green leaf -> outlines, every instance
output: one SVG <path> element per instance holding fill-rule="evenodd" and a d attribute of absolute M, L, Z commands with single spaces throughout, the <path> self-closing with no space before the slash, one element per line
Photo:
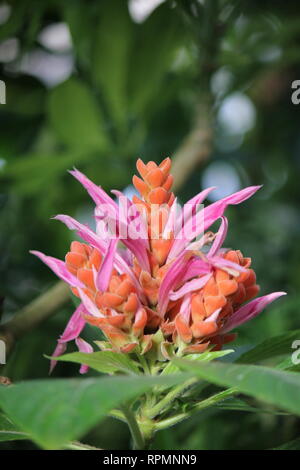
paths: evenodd
<path fill-rule="evenodd" d="M 226 410 L 237 411 L 241 411 L 257 413 L 263 413 L 275 415 L 285 415 L 288 413 L 277 411 L 271 408 L 270 409 L 251 406 L 243 401 L 243 400 L 236 398 L 229 398 L 222 401 L 220 402 L 215 404 L 215 407 L 219 409 Z"/>
<path fill-rule="evenodd" d="M 93 48 L 92 75 L 95 82 L 103 92 L 103 98 L 107 101 L 108 109 L 119 125 L 124 123 L 127 118 L 128 107 L 127 104 L 128 99 L 127 92 L 129 54 L 131 46 L 132 34 L 134 26 L 129 15 L 127 3 L 123 0 L 111 0 L 108 2 L 104 2 L 100 8 L 100 14 L 99 21 L 94 33 L 93 42 Z"/>
<path fill-rule="evenodd" d="M 51 91 L 49 97 L 48 106 L 49 118 L 53 128 L 62 142 L 73 148 L 80 149 L 89 149 L 102 150 L 107 147 L 108 143 L 103 121 L 99 109 L 96 104 L 96 100 L 89 89 L 83 82 L 76 78 L 70 78 Z"/>
<path fill-rule="evenodd" d="M 232 350 L 224 350 L 222 351 L 209 351 L 199 354 L 192 354 L 185 356 L 185 360 L 186 359 L 199 362 L 208 362 L 225 356 L 229 354 L 235 352 Z M 170 361 L 163 370 L 161 374 L 162 375 L 174 374 L 179 372 L 180 368 L 174 362 Z"/>
<path fill-rule="evenodd" d="M 290 372 L 286 372 L 261 366 L 218 363 L 202 364 L 182 359 L 178 359 L 174 361 L 185 370 L 194 373 L 200 378 L 220 386 L 234 387 L 234 389 L 238 391 L 254 397 L 265 402 L 295 414 L 300 415 L 300 402 L 299 398 L 300 382 L 300 375 Z"/>
<path fill-rule="evenodd" d="M 42 447 L 49 449 L 61 448 L 72 440 L 77 439 L 98 423 L 111 409 L 142 394 L 155 385 L 165 384 L 170 386 L 180 383 L 190 377 L 190 375 L 181 374 L 176 376 L 162 377 L 139 376 L 131 377 L 110 377 L 90 379 L 58 379 L 30 381 L 6 387 L 0 385 L 0 406 L 8 416 L 23 431 L 29 434 L 31 438 Z"/>
<path fill-rule="evenodd" d="M 44 154 L 38 153 L 30 154 L 26 154 L 26 158 L 18 159 L 13 159 L 5 166 L 5 174 L 11 176 L 14 181 L 14 189 L 21 193 L 30 195 L 38 193 L 40 195 L 42 191 L 55 186 L 57 191 L 59 187 L 60 179 L 65 172 L 71 167 L 86 159 L 86 154 L 84 153 L 79 154 L 75 150 L 68 153 Z M 47 168 L 47 172 L 43 171 L 46 166 Z"/>
<path fill-rule="evenodd" d="M 84 0 L 73 2 L 64 2 L 61 6 L 65 20 L 68 24 L 72 38 L 72 41 L 74 50 L 74 54 L 80 66 L 80 69 L 87 70 L 89 73 L 91 62 L 91 49 L 94 27 L 97 11 L 99 5 L 90 4 L 88 9 L 86 8 L 86 4 Z"/>
<path fill-rule="evenodd" d="M 139 114 L 145 112 L 147 107 L 152 105 L 152 101 L 161 100 L 163 92 L 161 85 L 164 77 L 169 70 L 175 55 L 178 46 L 182 41 L 183 26 L 175 9 L 170 8 L 168 1 L 157 7 L 145 22 L 138 27 L 134 46 L 132 50 L 131 61 L 131 68 L 134 72 L 132 73 L 129 85 L 131 98 L 132 109 Z"/>
<path fill-rule="evenodd" d="M 291 372 L 299 372 L 300 370 L 300 364 L 294 364 L 292 361 L 292 360 L 291 356 L 289 356 L 283 360 L 275 367 L 282 370 L 287 370 Z"/>
<path fill-rule="evenodd" d="M 273 450 L 300 450 L 300 438 L 297 438 L 289 442 L 284 444 L 279 447 L 272 449 Z"/>
<path fill-rule="evenodd" d="M 1 413 L 0 414 L 0 442 L 7 441 L 20 440 L 29 439 L 28 435 L 24 433 L 19 431 L 19 430 L 11 421 L 8 417 Z"/>
<path fill-rule="evenodd" d="M 291 347 L 294 340 L 300 338 L 300 329 L 294 331 L 268 339 L 264 341 L 257 346 L 243 354 L 238 358 L 236 362 L 241 363 L 253 363 L 261 361 L 276 356 L 286 354 L 292 354 L 293 351 Z"/>
<path fill-rule="evenodd" d="M 132 360 L 126 355 L 115 352 L 105 351 L 98 351 L 90 354 L 78 352 L 63 355 L 55 358 L 55 360 L 78 363 L 87 365 L 95 370 L 99 372 L 105 373 L 109 373 L 122 372 L 129 374 L 140 374 L 140 371 L 137 365 L 137 363 Z"/>

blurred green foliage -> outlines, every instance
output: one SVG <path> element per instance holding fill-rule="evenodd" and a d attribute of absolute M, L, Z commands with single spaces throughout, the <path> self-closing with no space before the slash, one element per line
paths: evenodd
<path fill-rule="evenodd" d="M 226 163 L 242 186 L 249 184 L 264 184 L 263 189 L 249 202 L 229 210 L 230 229 L 227 245 L 239 249 L 252 258 L 263 293 L 285 289 L 289 295 L 253 322 L 241 329 L 237 344 L 242 347 L 299 326 L 300 251 L 299 236 L 300 107 L 291 103 L 291 82 L 300 78 L 300 10 L 297 2 L 212 0 L 208 1 L 187 0 L 165 1 L 142 22 L 135 22 L 125 0 L 83 0 L 49 1 L 23 0 L 0 3 L 0 78 L 6 82 L 6 105 L 0 105 L 0 254 L 1 296 L 4 300 L 2 313 L 5 320 L 54 283 L 54 277 L 40 262 L 29 255 L 28 250 L 33 248 L 63 258 L 72 236 L 66 228 L 48 218 L 57 213 L 66 213 L 83 219 L 89 215 L 90 203 L 86 194 L 66 171 L 76 166 L 105 189 L 123 189 L 130 184 L 136 158 L 160 160 L 173 154 L 192 127 L 197 108 L 204 96 L 210 98 L 215 137 L 212 152 L 207 162 L 195 170 L 178 195 L 183 202 L 200 191 L 205 173 L 213 163 Z M 158 433 L 154 448 L 165 449 L 224 449 L 269 448 L 299 435 L 299 420 L 293 417 L 215 410 L 200 414 L 170 430 Z M 55 342 L 72 310 L 72 301 L 67 306 L 21 341 L 3 372 L 15 379 L 46 377 L 49 363 L 42 355 L 51 353 Z M 84 441 L 106 448 L 127 448 L 129 436 L 125 427 L 110 419 L 88 435 Z M 42 40 L 41 34 L 48 26 L 63 22 L 71 36 L 71 45 L 59 50 Z M 244 108 L 232 106 L 224 115 L 224 105 L 237 93 L 253 108 L 252 124 L 242 131 L 232 129 L 231 117 L 242 121 Z M 77 375 L 77 366 L 60 363 L 54 374 L 66 377 Z M 9 49 L 9 39 L 16 39 L 18 48 L 8 61 L 2 54 Z M 10 449 L 33 445 L 21 443 L 9 443 Z"/>

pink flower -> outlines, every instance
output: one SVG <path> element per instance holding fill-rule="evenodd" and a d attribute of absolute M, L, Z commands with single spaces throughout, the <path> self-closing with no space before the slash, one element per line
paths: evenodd
<path fill-rule="evenodd" d="M 33 252 L 53 270 L 57 276 L 69 284 L 72 291 L 81 301 L 59 341 L 53 356 L 63 354 L 67 341 L 74 340 L 81 351 L 91 352 L 92 348 L 80 336 L 86 322 L 101 329 L 106 341 L 101 343 L 103 348 L 127 353 L 134 352 L 145 354 L 151 349 L 157 352 L 157 338 L 160 338 L 160 353 L 168 359 L 171 349 L 174 354 L 201 353 L 208 347 L 219 348 L 235 336 L 227 334 L 234 328 L 256 316 L 271 302 L 285 293 L 278 292 L 249 301 L 256 296 L 259 290 L 254 272 L 251 268 L 251 259 L 243 257 L 242 252 L 223 248 L 229 224 L 224 214 L 227 207 L 241 203 L 253 195 L 261 187 L 257 186 L 249 187 L 205 207 L 199 206 L 213 188 L 206 189 L 190 200 L 179 212 L 175 197 L 171 190 L 173 179 L 170 173 L 171 161 L 168 157 L 159 166 L 150 161 L 146 165 L 139 159 L 136 166 L 141 177 L 133 176 L 133 183 L 141 196 L 130 201 L 117 191 L 112 192 L 118 197 L 118 203 L 76 169 L 70 173 L 86 188 L 95 203 L 96 232 L 66 215 L 59 215 L 55 217 L 80 236 L 84 243 L 73 241 L 64 262 L 35 251 Z M 222 221 L 217 233 L 207 231 L 216 220 Z M 86 372 L 84 365 L 80 372 Z M 56 364 L 52 360 L 51 369 Z"/>

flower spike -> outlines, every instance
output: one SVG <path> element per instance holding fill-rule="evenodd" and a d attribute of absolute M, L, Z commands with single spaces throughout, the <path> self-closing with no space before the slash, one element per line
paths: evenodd
<path fill-rule="evenodd" d="M 81 337 L 86 323 L 100 329 L 105 337 L 105 341 L 99 342 L 101 349 L 127 354 L 148 355 L 158 361 L 170 360 L 173 355 L 200 354 L 209 348 L 220 349 L 222 345 L 234 339 L 235 335 L 229 332 L 258 315 L 266 306 L 285 293 L 279 292 L 256 298 L 259 291 L 255 273 L 251 267 L 251 259 L 242 255 L 241 251 L 224 247 L 229 225 L 225 213 L 227 206 L 240 204 L 256 193 L 260 186 L 251 186 L 204 207 L 202 203 L 214 188 L 205 189 L 191 199 L 181 209 L 172 191 L 171 158 L 166 158 L 161 163 L 137 161 L 136 165 L 138 174 L 133 176 L 133 184 L 141 196 L 130 201 L 120 191 L 112 190 L 115 200 L 76 168 L 70 172 L 85 188 L 95 204 L 96 231 L 65 214 L 54 217 L 79 235 L 83 242 L 73 241 L 64 262 L 36 251 L 32 252 L 51 268 L 56 275 L 69 285 L 72 292 L 81 303 L 70 319 L 65 330 L 59 339 L 51 363 L 51 371 L 56 364 L 55 357 L 63 354 L 69 341 L 75 341 L 80 352 L 91 353 L 94 349 Z M 216 233 L 207 230 L 219 219 L 221 225 Z M 79 372 L 86 373 L 87 367 L 83 364 Z"/>

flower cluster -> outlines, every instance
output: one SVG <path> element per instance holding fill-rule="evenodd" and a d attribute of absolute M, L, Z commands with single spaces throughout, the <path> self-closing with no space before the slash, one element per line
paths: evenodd
<path fill-rule="evenodd" d="M 151 161 L 145 164 L 139 159 L 136 166 L 140 176 L 133 176 L 133 184 L 140 194 L 131 201 L 118 191 L 113 191 L 116 199 L 110 197 L 77 169 L 70 173 L 85 187 L 95 204 L 96 231 L 66 215 L 55 216 L 75 232 L 85 242 L 73 241 L 64 262 L 36 251 L 32 252 L 48 265 L 61 279 L 68 283 L 80 302 L 59 341 L 53 356 L 58 356 L 65 351 L 67 342 L 75 340 L 80 351 L 93 352 L 92 346 L 79 336 L 87 322 L 103 331 L 104 340 L 97 343 L 102 350 L 111 350 L 125 353 L 154 354 L 157 360 L 168 360 L 175 354 L 179 355 L 204 352 L 207 348 L 220 349 L 222 345 L 234 339 L 235 334 L 230 333 L 234 328 L 258 315 L 268 304 L 284 293 L 278 292 L 251 300 L 259 293 L 255 272 L 251 268 L 251 259 L 243 256 L 241 252 L 223 247 L 228 228 L 228 222 L 224 214 L 228 205 L 236 205 L 246 200 L 258 190 L 259 186 L 249 187 L 211 204 L 204 208 L 202 202 L 214 188 L 207 188 L 185 204 L 181 210 L 172 191 L 171 161 L 168 157 L 159 165 Z M 219 219 L 221 225 L 216 233 L 207 230 Z M 86 367 L 82 365 L 81 372 L 85 372 Z"/>

